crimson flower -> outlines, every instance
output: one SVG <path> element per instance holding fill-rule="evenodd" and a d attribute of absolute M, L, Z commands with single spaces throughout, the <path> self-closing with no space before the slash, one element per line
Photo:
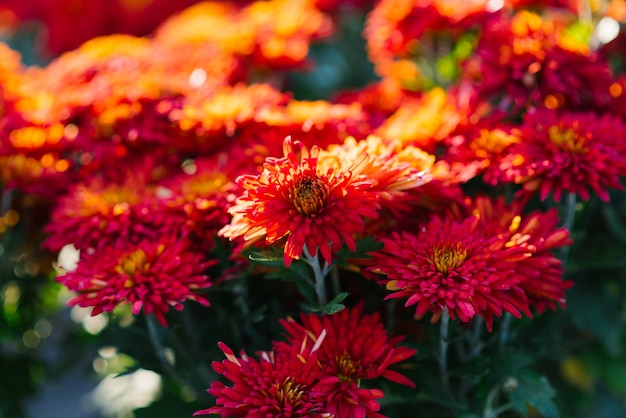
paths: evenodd
<path fill-rule="evenodd" d="M 488 329 L 491 330 L 494 316 L 500 316 L 504 310 L 520 318 L 522 313 L 531 316 L 526 295 L 520 285 L 524 278 L 515 271 L 516 263 L 530 256 L 527 250 L 519 246 L 507 247 L 507 240 L 500 234 L 485 234 L 479 218 L 472 216 L 459 223 L 446 219 L 435 218 L 429 222 L 416 234 L 407 232 L 393 233 L 390 237 L 381 239 L 385 246 L 381 251 L 373 253 L 374 259 L 369 270 L 382 275 L 378 281 L 393 292 L 386 298 L 406 298 L 405 306 L 416 305 L 416 316 L 421 317 L 430 311 L 434 314 L 435 321 L 446 309 L 452 318 L 467 322 L 477 314 L 485 318 Z"/>
<path fill-rule="evenodd" d="M 213 382 L 208 392 L 216 398 L 217 406 L 198 411 L 193 415 L 218 414 L 223 417 L 250 417 L 255 418 L 278 417 L 310 417 L 315 418 L 330 417 L 330 414 L 324 412 L 321 394 L 316 390 L 320 367 L 316 360 L 316 351 L 323 338 L 323 333 L 318 338 L 318 343 L 309 348 L 306 343 L 306 337 L 302 344 L 294 345 L 290 351 L 285 353 L 262 352 L 259 360 L 248 357 L 243 351 L 240 358 L 236 357 L 231 349 L 225 344 L 220 342 L 219 346 L 227 358 L 221 362 L 214 361 L 212 365 L 214 370 L 233 383 L 231 387 L 219 381 Z"/>
<path fill-rule="evenodd" d="M 42 246 L 55 251 L 60 250 L 64 245 L 72 244 L 79 249 L 105 248 L 120 239 L 136 242 L 142 239 L 152 238 L 152 232 L 144 225 L 139 210 L 141 202 L 153 194 L 153 190 L 140 181 L 130 180 L 124 184 L 106 183 L 98 179 L 85 184 L 79 183 L 72 188 L 69 194 L 62 197 L 52 213 L 50 222 L 45 229 L 49 234 Z"/>
<path fill-rule="evenodd" d="M 314 257 L 318 248 L 328 265 L 332 263 L 332 252 L 340 249 L 343 241 L 352 252 L 357 248 L 353 235 L 364 230 L 364 217 L 377 218 L 378 195 L 370 190 L 373 184 L 360 178 L 359 174 L 370 158 L 365 154 L 346 170 L 329 168 L 323 171 L 318 165 L 319 148 L 314 146 L 310 151 L 299 142 L 294 143 L 300 147 L 300 159 L 296 154 L 289 136 L 284 141 L 284 158 L 266 158 L 263 171 L 257 175 L 241 175 L 236 182 L 245 190 L 234 206 L 228 210 L 233 216 L 232 222 L 220 231 L 221 235 L 230 239 L 242 236 L 247 242 L 264 238 L 267 245 L 275 244 L 284 239 L 284 262 L 288 268 L 293 259 L 298 259 L 306 247 Z"/>
<path fill-rule="evenodd" d="M 145 216 L 146 222 L 163 234 L 176 230 L 180 236 L 189 240 L 193 248 L 200 252 L 208 252 L 213 250 L 215 245 L 215 236 L 218 230 L 229 221 L 227 209 L 231 201 L 235 199 L 234 190 L 235 186 L 227 174 L 225 169 L 217 164 L 214 158 L 198 159 L 185 167 L 185 172 L 174 176 L 160 183 L 160 194 L 142 207 L 141 212 L 147 212 Z"/>
<path fill-rule="evenodd" d="M 177 310 L 182 310 L 184 301 L 188 299 L 209 306 L 209 301 L 194 291 L 212 286 L 209 278 L 203 271 L 213 263 L 204 260 L 202 255 L 188 251 L 186 241 L 175 241 L 171 239 L 162 239 L 157 241 L 144 241 L 136 245 L 124 244 L 81 253 L 81 258 L 75 270 L 58 276 L 56 280 L 78 294 L 68 301 L 69 306 L 93 307 L 91 315 L 94 316 L 103 312 L 109 312 L 122 303 L 131 303 L 133 314 L 137 315 L 143 310 L 145 314 L 154 314 L 163 326 L 167 326 L 164 315 L 171 306 Z"/>
<path fill-rule="evenodd" d="M 523 185 L 523 191 L 528 194 L 538 192 L 540 199 L 545 200 L 551 193 L 554 201 L 559 201 L 565 192 L 575 194 L 584 200 L 589 200 L 591 190 L 605 202 L 609 201 L 608 188 L 623 190 L 619 177 L 626 174 L 626 126 L 619 118 L 609 115 L 599 116 L 594 113 L 560 112 L 543 109 L 525 114 L 523 125 L 518 129 L 521 141 L 511 146 L 509 155 L 500 162 L 501 179 Z"/>
<path fill-rule="evenodd" d="M 547 19 L 536 13 L 525 10 L 519 10 L 511 17 L 501 13 L 498 19 L 493 19 L 485 25 L 474 55 L 465 62 L 464 74 L 471 81 L 476 81 L 477 92 L 482 99 L 495 99 L 503 109 L 512 106 L 516 110 L 520 110 L 532 104 L 549 108 L 586 109 L 605 106 L 610 101 L 609 88 L 612 78 L 609 63 L 596 52 L 591 50 L 586 43 L 572 37 L 558 19 Z"/>
<path fill-rule="evenodd" d="M 523 201 L 516 201 L 507 206 L 503 199 L 494 200 L 484 197 L 477 197 L 473 204 L 473 212 L 480 216 L 481 228 L 491 229 L 490 233 L 503 235 L 508 240 L 507 247 L 516 246 L 522 247 L 532 255 L 521 260 L 515 265 L 515 271 L 523 277 L 519 285 L 527 295 L 530 304 L 536 308 L 539 313 L 544 312 L 547 308 L 555 310 L 557 304 L 565 308 L 565 291 L 573 285 L 572 281 L 562 280 L 563 270 L 562 262 L 551 251 L 573 244 L 568 230 L 558 226 L 559 220 L 556 207 L 546 212 L 534 211 L 527 215 L 522 214 Z"/>
<path fill-rule="evenodd" d="M 288 342 L 276 342 L 274 349 L 278 352 L 288 352 L 308 335 L 319 335 L 325 331 L 325 337 L 319 346 L 317 360 L 321 367 L 319 389 L 323 395 L 326 411 L 337 417 L 366 417 L 379 418 L 384 416 L 377 412 L 381 408 L 376 400 L 385 396 L 381 390 L 360 387 L 361 381 L 380 377 L 415 388 L 415 384 L 405 376 L 387 367 L 407 359 L 414 355 L 416 350 L 409 348 L 396 346 L 404 337 L 388 337 L 377 313 L 370 315 L 363 315 L 363 304 L 350 309 L 346 309 L 334 315 L 319 317 L 314 314 L 301 314 L 301 325 L 290 318 L 281 322 L 287 333 Z"/>

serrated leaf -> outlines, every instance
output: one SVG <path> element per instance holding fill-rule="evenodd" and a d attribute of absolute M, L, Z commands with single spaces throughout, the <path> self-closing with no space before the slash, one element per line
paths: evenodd
<path fill-rule="evenodd" d="M 555 404 L 552 400 L 556 393 L 545 376 L 537 376 L 530 372 L 526 372 L 517 376 L 517 387 L 512 391 L 508 393 L 508 397 L 515 409 L 525 416 L 528 416 L 529 406 L 531 406 L 545 418 L 556 418 L 560 415 Z"/>
<path fill-rule="evenodd" d="M 322 310 L 325 314 L 330 315 L 337 313 L 344 309 L 346 307 L 341 302 L 346 299 L 349 294 L 348 292 L 341 292 L 334 298 L 323 307 Z"/>

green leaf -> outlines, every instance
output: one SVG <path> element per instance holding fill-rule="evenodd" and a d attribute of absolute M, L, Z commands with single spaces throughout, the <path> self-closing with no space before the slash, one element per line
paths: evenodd
<path fill-rule="evenodd" d="M 270 250 L 247 249 L 242 253 L 253 263 L 272 270 L 264 275 L 269 279 L 277 279 L 289 282 L 293 282 L 300 293 L 306 300 L 310 304 L 314 304 L 316 300 L 315 290 L 312 278 L 312 273 L 310 267 L 305 263 L 299 260 L 293 260 L 291 265 L 288 269 L 284 264 L 284 260 L 282 251 L 270 248 Z"/>
<path fill-rule="evenodd" d="M 349 259 L 368 259 L 372 257 L 367 253 L 373 252 L 379 250 L 383 247 L 382 243 L 375 240 L 373 236 L 368 236 L 356 242 L 356 249 L 353 253 L 345 246 L 340 249 L 337 253 L 337 259 L 336 263 L 340 265 L 349 265 Z"/>
<path fill-rule="evenodd" d="M 349 294 L 348 292 L 341 292 L 334 298 L 323 307 L 322 310 L 325 314 L 330 315 L 337 313 L 343 310 L 346 306 L 339 302 L 341 302 L 346 299 Z"/>
<path fill-rule="evenodd" d="M 528 416 L 528 409 L 530 405 L 545 418 L 557 418 L 559 415 L 558 410 L 552 399 L 556 393 L 545 376 L 538 376 L 530 372 L 524 372 L 516 377 L 517 381 L 517 387 L 508 393 L 508 397 L 515 409 L 525 416 Z"/>
<path fill-rule="evenodd" d="M 348 292 L 342 292 L 325 305 L 321 305 L 313 303 L 312 304 L 304 305 L 303 309 L 309 312 L 321 312 L 327 315 L 332 315 L 341 311 L 346 307 L 341 302 L 346 299 L 349 294 Z"/>

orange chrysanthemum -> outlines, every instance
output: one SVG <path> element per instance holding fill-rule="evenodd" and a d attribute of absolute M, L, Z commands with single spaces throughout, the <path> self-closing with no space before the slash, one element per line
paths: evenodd
<path fill-rule="evenodd" d="M 374 135 L 369 135 L 366 139 L 359 141 L 352 137 L 348 137 L 341 145 L 331 145 L 327 150 L 320 153 L 319 163 L 326 171 L 326 167 L 338 170 L 346 170 L 360 159 L 365 153 L 371 157 L 360 173 L 360 176 L 372 183 L 372 191 L 379 193 L 381 206 L 393 211 L 405 207 L 408 199 L 408 191 L 419 187 L 431 180 L 428 171 L 436 157 L 410 145 L 403 148 L 400 141 L 386 141 Z"/>
<path fill-rule="evenodd" d="M 233 216 L 232 222 L 220 231 L 222 235 L 231 239 L 242 236 L 247 242 L 263 238 L 268 245 L 277 244 L 284 239 L 284 265 L 289 266 L 293 259 L 298 259 L 306 247 L 312 255 L 317 255 L 318 248 L 327 263 L 331 264 L 333 251 L 339 250 L 344 242 L 352 252 L 357 248 L 353 235 L 364 230 L 364 218 L 377 218 L 378 195 L 371 191 L 372 182 L 360 180 L 359 174 L 368 163 L 369 157 L 365 154 L 346 170 L 322 169 L 318 164 L 319 148 L 313 147 L 310 151 L 299 142 L 294 143 L 300 147 L 300 159 L 296 154 L 290 137 L 284 140 L 284 158 L 266 158 L 263 172 L 258 175 L 242 175 L 236 181 L 245 191 L 229 211 Z"/>
<path fill-rule="evenodd" d="M 494 10 L 490 6 L 488 0 L 384 0 L 379 2 L 367 18 L 364 34 L 367 40 L 367 47 L 370 60 L 375 64 L 377 73 L 382 76 L 389 76 L 398 71 L 394 68 L 398 63 L 413 64 L 409 61 L 394 61 L 394 59 L 408 57 L 415 54 L 419 49 L 419 41 L 426 33 L 444 29 L 449 32 L 466 30 L 474 24 L 485 20 Z"/>

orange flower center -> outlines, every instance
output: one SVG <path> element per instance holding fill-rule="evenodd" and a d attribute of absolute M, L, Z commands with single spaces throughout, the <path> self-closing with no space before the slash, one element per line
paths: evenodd
<path fill-rule="evenodd" d="M 354 360 L 350 357 L 348 353 L 345 352 L 336 358 L 337 370 L 337 376 L 341 381 L 348 382 L 358 382 L 361 374 L 361 367 L 359 362 Z"/>
<path fill-rule="evenodd" d="M 68 215 L 74 217 L 95 215 L 95 214 L 119 216 L 129 211 L 130 204 L 138 203 L 140 199 L 137 192 L 120 186 L 113 186 L 102 190 L 89 189 L 85 187 L 81 188 L 78 193 L 77 200 L 80 203 L 68 210 Z"/>
<path fill-rule="evenodd" d="M 489 155 L 501 153 L 511 144 L 520 141 L 516 136 L 508 134 L 502 130 L 496 129 L 491 131 L 486 129 L 481 129 L 479 136 L 472 141 L 469 146 L 475 152 L 478 157 L 485 158 L 489 157 Z"/>
<path fill-rule="evenodd" d="M 300 214 L 307 216 L 319 213 L 322 209 L 329 193 L 329 188 L 323 181 L 316 177 L 305 177 L 300 179 L 293 189 L 290 197 L 295 207 Z"/>
<path fill-rule="evenodd" d="M 431 260 L 437 271 L 443 274 L 447 274 L 449 271 L 458 267 L 465 261 L 467 254 L 467 250 L 462 248 L 458 243 L 456 247 L 444 246 L 437 248 L 433 251 L 432 259 Z"/>
<path fill-rule="evenodd" d="M 212 173 L 206 174 L 195 175 L 183 184 L 182 185 L 181 189 L 187 200 L 191 201 L 198 197 L 205 197 L 212 193 L 220 190 L 228 181 L 225 175 L 221 174 L 215 174 Z"/>
<path fill-rule="evenodd" d="M 583 154 L 587 152 L 587 148 L 585 146 L 585 142 L 586 138 L 581 136 L 572 129 L 563 129 L 557 126 L 553 126 L 548 129 L 549 138 L 553 144 L 562 149 L 577 154 Z"/>
<path fill-rule="evenodd" d="M 121 257 L 115 269 L 115 271 L 119 274 L 128 276 L 125 283 L 125 288 L 130 288 L 134 286 L 135 282 L 133 279 L 137 272 L 145 272 L 150 266 L 147 260 L 146 253 L 141 249 L 132 252 Z"/>
<path fill-rule="evenodd" d="M 275 383 L 274 386 L 276 389 L 276 393 L 275 397 L 281 407 L 286 404 L 291 404 L 292 406 L 299 403 L 305 390 L 305 386 L 300 384 L 295 383 L 293 377 L 288 377 L 282 383 Z"/>

